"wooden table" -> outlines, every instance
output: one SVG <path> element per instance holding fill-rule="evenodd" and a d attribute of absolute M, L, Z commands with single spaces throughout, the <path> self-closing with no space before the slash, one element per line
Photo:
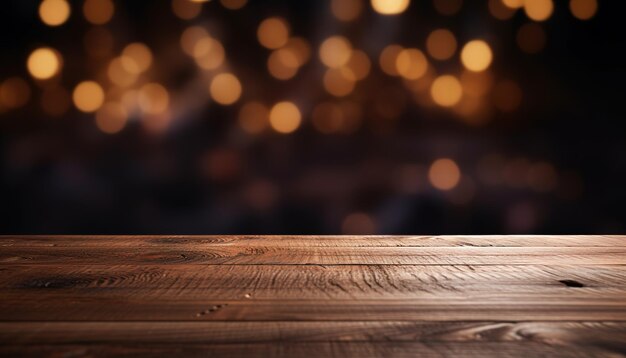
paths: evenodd
<path fill-rule="evenodd" d="M 49 356 L 62 357 L 99 356 L 272 356 L 301 357 L 318 356 L 525 357 L 625 357 L 626 348 L 626 236 L 405 236 L 381 237 L 199 236 L 0 236 L 0 356 Z"/>

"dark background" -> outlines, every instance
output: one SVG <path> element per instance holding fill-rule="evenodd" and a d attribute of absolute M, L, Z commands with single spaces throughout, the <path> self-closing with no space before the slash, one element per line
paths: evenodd
<path fill-rule="evenodd" d="M 437 14 L 430 1 L 413 1 L 405 13 L 387 18 L 374 13 L 366 0 L 360 18 L 348 24 L 333 19 L 328 1 L 250 1 L 243 9 L 234 11 L 223 8 L 217 0 L 206 3 L 200 16 L 190 21 L 173 16 L 169 1 L 116 1 L 115 17 L 106 26 L 115 37 L 114 55 L 130 42 L 141 41 L 151 48 L 155 57 L 150 77 L 166 86 L 171 96 L 196 96 L 207 101 L 198 111 L 176 108 L 166 130 L 156 132 L 146 129 L 141 116 L 130 117 L 128 125 L 117 134 L 104 134 L 94 125 L 94 116 L 70 108 L 61 116 L 50 116 L 40 110 L 40 85 L 31 79 L 25 65 L 29 53 L 38 46 L 52 46 L 64 55 L 64 65 L 59 82 L 70 91 L 81 80 L 89 78 L 108 62 L 86 56 L 82 37 L 91 26 L 80 14 L 81 2 L 72 1 L 72 16 L 63 26 L 52 28 L 42 24 L 37 15 L 38 1 L 5 0 L 0 11 L 0 82 L 15 75 L 27 80 L 31 89 L 30 102 L 18 109 L 0 109 L 0 232 L 6 234 L 30 233 L 95 234 L 125 233 L 225 234 L 229 233 L 316 234 L 363 233 L 392 234 L 495 234 L 502 233 L 583 234 L 624 233 L 626 189 L 625 90 L 623 13 L 618 1 L 600 1 L 598 14 L 587 22 L 572 17 L 565 1 L 556 1 L 555 13 L 542 25 L 547 35 L 547 46 L 538 54 L 526 54 L 516 46 L 516 31 L 529 20 L 521 10 L 508 21 L 493 19 L 483 1 L 465 1 L 460 12 L 452 16 Z M 460 44 L 479 36 L 489 41 L 495 54 L 490 70 L 496 80 L 504 78 L 516 81 L 524 92 L 521 106 L 510 114 L 491 108 L 477 125 L 451 111 L 416 104 L 400 79 L 383 74 L 377 62 L 381 49 L 392 43 L 421 48 L 430 30 L 443 27 L 453 30 Z M 348 37 L 354 46 L 367 52 L 372 62 L 371 74 L 346 98 L 362 108 L 358 129 L 350 133 L 322 134 L 310 123 L 313 105 L 332 98 L 320 84 L 323 68 L 316 54 L 320 42 L 335 33 Z M 234 106 L 213 104 L 206 93 L 184 91 L 187 85 L 200 77 L 193 61 L 181 53 L 178 41 L 183 29 L 194 24 L 206 25 L 225 47 L 230 71 L 238 75 L 245 90 Z M 265 62 L 270 51 L 260 46 L 255 36 L 258 23 L 270 16 L 282 16 L 290 23 L 293 34 L 308 39 L 315 54 L 291 81 L 279 81 L 268 75 Z M 254 99 L 270 104 L 285 99 L 296 102 L 304 116 L 299 130 L 286 136 L 269 130 L 252 136 L 236 124 L 240 105 Z M 451 191 L 439 191 L 428 182 L 428 165 L 441 156 L 454 159 L 462 171 L 461 183 Z M 547 190 L 534 190 L 525 180 L 536 163 L 548 163 L 554 170 L 556 183 Z M 379 103 L 401 109 L 395 118 L 383 118 L 373 108 Z M 450 61 L 437 64 L 439 73 L 459 73 L 458 54 Z"/>

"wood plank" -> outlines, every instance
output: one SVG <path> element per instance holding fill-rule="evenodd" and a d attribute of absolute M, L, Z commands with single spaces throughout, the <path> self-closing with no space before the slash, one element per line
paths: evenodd
<path fill-rule="evenodd" d="M 239 299 L 246 297 L 257 299 L 380 299 L 389 298 L 402 299 L 434 297 L 490 296 L 495 292 L 508 297 L 530 298 L 534 296 L 559 295 L 582 299 L 621 294 L 626 298 L 626 269 L 622 266 L 486 266 L 362 265 L 319 266 L 315 265 L 192 265 L 146 265 L 142 266 L 124 265 L 113 266 L 63 265 L 20 265 L 0 266 L 0 295 L 5 296 L 11 292 L 16 295 L 43 297 L 53 293 L 57 297 L 77 295 L 101 295 L 105 297 L 134 296 L 139 295 L 155 299 Z M 571 287 L 573 283 L 584 287 Z"/>
<path fill-rule="evenodd" d="M 560 345 L 579 344 L 599 346 L 612 346 L 626 351 L 626 322 L 431 322 L 389 321 L 375 322 L 365 321 L 343 322 L 305 322 L 272 321 L 268 322 L 10 322 L 0 322 L 0 344 L 28 345 L 33 344 L 73 344 L 87 342 L 91 344 L 124 343 L 152 344 L 156 343 L 173 344 L 253 343 L 286 341 L 291 342 L 505 342 L 551 343 Z"/>
<path fill-rule="evenodd" d="M 0 346 L 0 355 L 15 357 L 40 357 L 44 356 L 79 357 L 180 357 L 230 357 L 234 358 L 267 357 L 422 357 L 426 358 L 459 357 L 497 357 L 501 358 L 542 357 L 580 358 L 599 357 L 613 358 L 624 357 L 622 353 L 610 348 L 580 345 L 562 346 L 539 343 L 517 342 L 496 343 L 488 342 L 437 343 L 393 342 L 306 342 L 301 343 L 285 342 L 271 343 L 223 344 L 197 344 L 181 345 L 177 344 L 167 345 L 162 344 L 146 345 L 137 344 L 117 345 L 93 345 L 88 343 L 71 345 Z"/>
<path fill-rule="evenodd" d="M 562 295 L 554 296 L 535 295 L 531 298 L 513 297 L 493 293 L 489 296 L 464 296 L 452 298 L 418 298 L 406 300 L 288 300 L 284 299 L 262 300 L 214 300 L 208 299 L 188 300 L 183 297 L 173 300 L 158 300 L 138 295 L 119 294 L 65 295 L 50 294 L 43 297 L 19 294 L 3 293 L 3 299 L 0 303 L 0 321 L 133 321 L 137 320 L 152 321 L 206 320 L 215 321 L 257 321 L 280 320 L 311 321 L 385 321 L 389 320 L 472 321 L 508 321 L 531 320 L 556 321 L 565 320 L 581 321 L 585 320 L 626 321 L 626 302 L 622 294 L 593 298 L 571 298 Z"/>
<path fill-rule="evenodd" d="M 52 235 L 48 236 L 36 235 L 22 236 L 0 235 L 0 248 L 5 247 L 130 247 L 179 249 L 188 246 L 199 248 L 216 246 L 281 247 L 437 247 L 471 246 L 478 247 L 615 247 L 626 246 L 626 236 L 608 235 L 497 235 L 473 236 L 469 235 L 447 236 L 294 236 L 286 235 L 274 236 L 236 235 L 232 236 L 214 235 L 195 235 L 190 236 L 168 235 L 139 236 L 133 235 Z"/>
<path fill-rule="evenodd" d="M 50 247 L 45 249 L 28 247 L 24 248 L 4 247 L 0 251 L 0 264 L 17 264 L 15 263 L 74 265 L 79 264 L 106 265 L 133 264 L 137 265 L 154 264 L 249 264 L 352 265 L 357 264 L 402 265 L 541 265 L 547 262 L 556 265 L 626 265 L 626 247 L 399 247 L 319 247 L 303 248 L 228 246 L 213 246 L 205 249 L 137 249 L 102 247 L 89 249 L 68 247 Z"/>

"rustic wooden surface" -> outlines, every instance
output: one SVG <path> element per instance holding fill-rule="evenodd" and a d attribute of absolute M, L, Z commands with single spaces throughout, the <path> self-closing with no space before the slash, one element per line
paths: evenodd
<path fill-rule="evenodd" d="M 205 236 L 0 236 L 0 357 L 34 356 L 74 357 L 111 356 L 209 356 L 248 357 L 264 356 L 303 357 L 331 356 L 510 357 L 626 357 L 626 236 L 405 236 L 401 237 Z"/>

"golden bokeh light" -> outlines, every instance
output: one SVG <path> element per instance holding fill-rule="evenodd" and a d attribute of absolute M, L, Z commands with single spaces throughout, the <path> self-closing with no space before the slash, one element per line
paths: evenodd
<path fill-rule="evenodd" d="M 67 21 L 71 13 L 71 9 L 69 3 L 65 0 L 45 0 L 40 3 L 39 9 L 39 15 L 43 23 L 49 26 L 57 26 L 61 25 Z"/>
<path fill-rule="evenodd" d="M 170 101 L 168 92 L 166 88 L 160 84 L 156 83 L 148 83 L 141 87 L 138 94 L 137 101 L 138 105 L 142 112 L 151 115 L 156 115 L 165 113 L 168 110 Z"/>
<path fill-rule="evenodd" d="M 224 7 L 231 10 L 237 10 L 242 8 L 247 4 L 247 0 L 219 0 L 223 7 Z"/>
<path fill-rule="evenodd" d="M 569 8 L 573 16 L 581 20 L 588 20 L 592 18 L 596 14 L 598 7 L 597 0 L 570 0 Z"/>
<path fill-rule="evenodd" d="M 129 72 L 124 65 L 121 58 L 114 58 L 109 64 L 107 71 L 108 79 L 114 84 L 121 87 L 125 87 L 129 86 L 133 84 L 137 81 L 138 77 L 137 72 Z"/>
<path fill-rule="evenodd" d="M 271 109 L 269 116 L 270 126 L 276 131 L 280 133 L 286 134 L 294 132 L 301 125 L 301 114 L 299 109 L 293 102 L 286 101 L 276 103 Z"/>
<path fill-rule="evenodd" d="M 417 49 L 403 49 L 398 55 L 396 61 L 396 67 L 397 73 L 401 75 L 404 78 L 411 80 L 415 80 L 424 76 L 428 69 L 428 62 L 423 52 Z"/>
<path fill-rule="evenodd" d="M 433 101 L 437 104 L 444 107 L 450 107 L 456 105 L 462 99 L 463 91 L 461 84 L 457 78 L 451 75 L 444 75 L 435 79 L 432 84 L 430 91 Z"/>
<path fill-rule="evenodd" d="M 301 37 L 293 37 L 288 40 L 288 42 L 285 46 L 285 48 L 291 51 L 296 55 L 298 60 L 299 66 L 301 66 L 308 62 L 311 56 L 312 51 L 309 42 L 305 39 Z"/>
<path fill-rule="evenodd" d="M 22 107 L 29 101 L 31 94 L 31 89 L 26 81 L 19 77 L 11 77 L 0 83 L 0 107 L 4 107 L 10 109 Z"/>
<path fill-rule="evenodd" d="M 397 63 L 396 65 L 398 55 L 402 52 L 403 48 L 402 46 L 396 44 L 392 44 L 384 48 L 381 52 L 379 59 L 379 64 L 383 72 L 389 75 L 394 76 L 398 76 L 399 74 L 397 71 Z"/>
<path fill-rule="evenodd" d="M 105 96 L 103 89 L 96 81 L 85 81 L 78 84 L 73 91 L 72 97 L 74 104 L 80 111 L 87 112 L 94 112 L 100 108 L 104 102 Z"/>
<path fill-rule="evenodd" d="M 524 9 L 527 16 L 531 19 L 535 21 L 544 21 L 548 19 L 552 15 L 554 8 L 553 0 L 524 0 Z"/>
<path fill-rule="evenodd" d="M 197 44 L 200 40 L 205 38 L 210 37 L 207 30 L 200 26 L 192 26 L 185 29 L 182 34 L 180 40 L 180 45 L 183 51 L 188 55 L 194 57 L 194 50 Z"/>
<path fill-rule="evenodd" d="M 97 25 L 102 25 L 108 23 L 114 15 L 115 9 L 114 3 L 110 0 L 86 0 L 83 5 L 83 13 L 86 19 L 91 23 Z"/>
<path fill-rule="evenodd" d="M 351 55 L 350 59 L 346 65 L 352 72 L 356 80 L 363 80 L 369 75 L 371 67 L 371 62 L 369 58 L 366 53 L 360 50 L 354 50 Z"/>
<path fill-rule="evenodd" d="M 502 0 L 489 0 L 488 5 L 489 11 L 492 16 L 497 19 L 502 20 L 507 20 L 511 18 L 515 14 L 515 10 L 510 7 L 504 5 Z"/>
<path fill-rule="evenodd" d="M 493 59 L 492 51 L 489 45 L 483 40 L 472 40 L 463 47 L 461 54 L 461 60 L 466 69 L 477 72 L 486 70 L 490 65 Z"/>
<path fill-rule="evenodd" d="M 198 66 L 203 69 L 208 70 L 212 70 L 221 66 L 225 59 L 225 51 L 223 45 L 217 40 L 208 36 L 197 40 L 193 49 L 193 56 Z"/>
<path fill-rule="evenodd" d="M 441 158 L 434 161 L 431 165 L 428 171 L 428 177 L 431 185 L 437 189 L 446 191 L 454 188 L 458 185 L 461 178 L 461 172 L 456 162 L 448 158 Z"/>
<path fill-rule="evenodd" d="M 465 95 L 476 98 L 479 98 L 484 96 L 492 89 L 494 81 L 493 75 L 489 71 L 477 72 L 466 70 L 461 73 L 460 80 L 463 90 L 463 95 Z"/>
<path fill-rule="evenodd" d="M 272 51 L 267 61 L 268 72 L 274 77 L 281 80 L 286 80 L 295 76 L 300 65 L 300 61 L 299 56 L 290 48 L 285 47 Z"/>
<path fill-rule="evenodd" d="M 547 39 L 546 38 L 546 34 L 542 26 L 537 23 L 532 22 L 522 25 L 518 31 L 516 36 L 516 40 L 519 47 L 522 51 L 527 53 L 532 54 L 540 52 L 545 47 Z"/>
<path fill-rule="evenodd" d="M 280 17 L 272 17 L 262 21 L 259 26 L 257 32 L 257 37 L 260 44 L 269 49 L 276 49 L 282 47 L 288 42 L 290 31 L 289 26 L 286 20 Z"/>
<path fill-rule="evenodd" d="M 214 101 L 222 105 L 230 105 L 236 102 L 240 97 L 242 93 L 242 86 L 238 78 L 234 75 L 230 73 L 221 73 L 213 78 L 210 85 L 209 90 L 211 96 Z"/>
<path fill-rule="evenodd" d="M 463 4 L 463 0 L 434 0 L 433 4 L 436 10 L 442 15 L 451 16 L 459 12 Z"/>
<path fill-rule="evenodd" d="M 338 97 L 342 97 L 352 93 L 356 84 L 356 78 L 352 70 L 346 67 L 339 68 L 331 68 L 327 69 L 323 77 L 323 84 L 326 91 L 332 95 Z"/>
<path fill-rule="evenodd" d="M 526 0 L 500 0 L 504 5 L 512 9 L 518 9 L 523 7 L 524 5 L 524 1 Z"/>
<path fill-rule="evenodd" d="M 333 36 L 326 39 L 321 45 L 319 49 L 319 57 L 323 64 L 330 68 L 337 68 L 345 65 L 350 59 L 352 52 L 352 46 L 347 38 L 340 36 Z"/>
<path fill-rule="evenodd" d="M 426 48 L 431 57 L 438 60 L 444 60 L 448 59 L 452 57 L 456 51 L 457 47 L 457 42 L 455 37 L 453 33 L 446 29 L 437 29 L 430 33 L 428 37 L 426 43 Z"/>
<path fill-rule="evenodd" d="M 186 20 L 190 20 L 197 17 L 201 13 L 202 7 L 202 3 L 195 2 L 188 0 L 172 0 L 171 6 L 174 14 L 181 19 Z"/>
<path fill-rule="evenodd" d="M 32 77 L 41 80 L 50 79 L 59 73 L 62 65 L 62 61 L 59 53 L 55 49 L 44 47 L 34 50 L 29 56 L 27 62 L 27 68 Z"/>
<path fill-rule="evenodd" d="M 238 121 L 241 128 L 245 131 L 251 134 L 258 134 L 264 131 L 269 124 L 269 108 L 260 102 L 253 101 L 247 103 L 242 106 L 239 112 Z"/>
<path fill-rule="evenodd" d="M 141 43 L 133 43 L 126 46 L 122 52 L 121 59 L 121 63 L 124 68 L 130 73 L 138 74 L 144 72 L 149 69 L 151 65 L 153 60 L 153 56 L 151 51 L 145 44 Z"/>
<path fill-rule="evenodd" d="M 41 99 L 41 105 L 43 110 L 47 115 L 54 116 L 61 116 L 67 112 L 71 105 L 71 98 L 69 94 L 63 87 L 57 86 L 51 86 L 45 88 L 42 94 Z"/>
<path fill-rule="evenodd" d="M 499 109 L 504 112 L 510 112 L 514 111 L 519 108 L 522 102 L 523 95 L 522 90 L 519 85 L 515 82 L 510 80 L 503 80 L 494 86 L 493 97 L 494 105 Z"/>
<path fill-rule="evenodd" d="M 126 125 L 128 118 L 128 114 L 125 108 L 120 103 L 110 102 L 103 105 L 96 113 L 95 118 L 96 126 L 103 132 L 109 134 L 114 134 L 120 132 Z"/>
<path fill-rule="evenodd" d="M 338 20 L 347 22 L 352 21 L 358 18 L 361 13 L 363 9 L 363 5 L 362 0 L 331 0 L 331 12 Z"/>
<path fill-rule="evenodd" d="M 403 13 L 408 7 L 410 3 L 410 0 L 371 0 L 371 5 L 374 10 L 378 13 L 384 15 L 395 15 Z"/>

